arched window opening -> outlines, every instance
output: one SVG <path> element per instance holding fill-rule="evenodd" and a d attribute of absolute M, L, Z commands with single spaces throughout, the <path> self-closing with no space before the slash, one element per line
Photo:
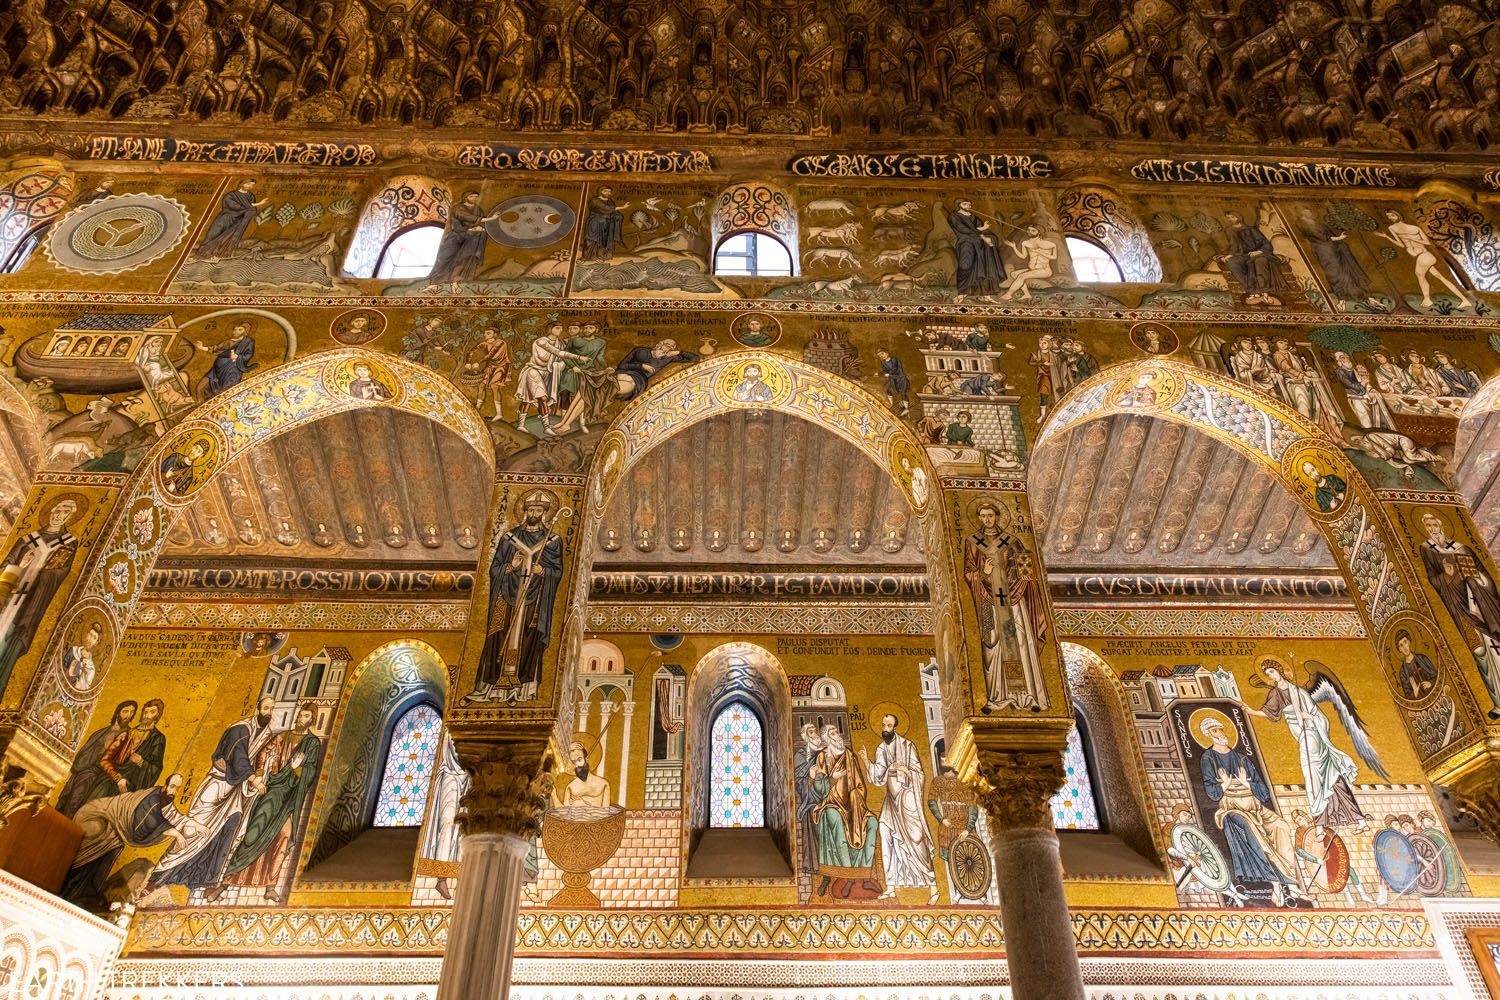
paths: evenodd
<path fill-rule="evenodd" d="M 405 229 L 390 239 L 382 251 L 375 273 L 375 278 L 395 280 L 407 280 L 425 277 L 430 273 L 436 261 L 443 234 L 443 226 L 433 223 L 428 223 Z"/>
<path fill-rule="evenodd" d="M 792 260 L 786 246 L 773 236 L 757 232 L 742 232 L 728 237 L 720 243 L 715 255 L 714 268 L 715 275 L 759 277 L 784 277 L 792 275 Z"/>
<path fill-rule="evenodd" d="M 714 719 L 711 730 L 710 826 L 717 828 L 761 828 L 765 826 L 764 789 L 764 742 L 761 721 L 743 701 L 735 701 L 724 707 Z"/>
<path fill-rule="evenodd" d="M 1090 749 L 1087 744 L 1087 723 L 1081 712 L 1075 712 L 1075 725 L 1069 732 L 1064 753 L 1065 784 L 1053 795 L 1050 803 L 1055 828 L 1061 830 L 1086 830 L 1097 831 L 1105 829 L 1103 814 L 1095 794 Z"/>
<path fill-rule="evenodd" d="M 1124 279 L 1114 258 L 1102 247 L 1090 241 L 1068 235 L 1065 239 L 1067 249 L 1073 264 L 1075 276 L 1080 283 L 1122 283 Z"/>
<path fill-rule="evenodd" d="M 398 717 L 392 728 L 385 759 L 380 789 L 371 825 L 377 827 L 419 827 L 422 822 L 442 731 L 441 716 L 431 703 L 421 703 L 414 706 Z"/>

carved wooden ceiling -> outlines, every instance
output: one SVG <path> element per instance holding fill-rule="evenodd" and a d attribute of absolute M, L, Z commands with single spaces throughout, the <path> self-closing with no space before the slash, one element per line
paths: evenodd
<path fill-rule="evenodd" d="M 492 477 L 480 457 L 458 436 L 421 417 L 386 409 L 365 409 L 328 417 L 283 435 L 226 469 L 176 523 L 157 565 L 162 569 L 185 564 L 201 566 L 231 561 L 270 566 L 311 561 L 477 565 Z"/>
<path fill-rule="evenodd" d="M 921 572 L 925 565 L 916 524 L 898 487 L 867 457 L 840 438 L 805 421 L 779 413 L 738 411 L 699 423 L 649 452 L 623 479 L 607 507 L 599 532 L 595 568 L 678 565 L 901 567 Z"/>
<path fill-rule="evenodd" d="M 523 130 L 686 131 L 805 135 L 1001 135 L 1414 148 L 1483 148 L 1500 136 L 1500 29 L 1495 0 L 1137 0 L 597 0 L 14 0 L 0 16 L 0 107 L 141 119 L 259 119 L 305 125 L 430 124 Z"/>
<path fill-rule="evenodd" d="M 1118 416 L 1092 421 L 1044 445 L 1034 458 L 1030 494 L 1043 558 L 1050 572 L 1128 571 L 1145 573 L 1230 569 L 1255 574 L 1336 572 L 1336 564 L 1321 533 L 1294 498 L 1266 472 L 1229 446 L 1183 425 L 1137 416 Z"/>

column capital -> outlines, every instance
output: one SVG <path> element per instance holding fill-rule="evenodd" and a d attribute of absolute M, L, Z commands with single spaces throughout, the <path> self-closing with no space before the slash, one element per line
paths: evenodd
<path fill-rule="evenodd" d="M 1066 779 L 1061 749 L 1038 748 L 1033 749 L 983 750 L 979 753 L 975 785 L 982 805 L 1000 831 L 1032 829 L 1053 831 L 1050 800 Z"/>
<path fill-rule="evenodd" d="M 1500 760 L 1486 757 L 1478 766 L 1471 768 L 1448 784 L 1448 789 L 1459 808 L 1473 818 L 1485 835 L 1493 842 L 1500 843 Z"/>
<path fill-rule="evenodd" d="M 17 812 L 26 811 L 34 814 L 44 806 L 50 794 L 68 774 L 68 762 L 29 732 L 17 713 L 6 713 L 0 720 L 0 827 L 5 826 L 9 817 Z"/>
<path fill-rule="evenodd" d="M 506 834 L 528 840 L 539 833 L 542 814 L 550 798 L 555 778 L 554 757 L 544 744 L 528 741 L 512 743 L 474 742 L 455 739 L 455 749 L 460 761 L 471 776 L 470 787 L 463 797 L 457 819 L 465 834 Z"/>

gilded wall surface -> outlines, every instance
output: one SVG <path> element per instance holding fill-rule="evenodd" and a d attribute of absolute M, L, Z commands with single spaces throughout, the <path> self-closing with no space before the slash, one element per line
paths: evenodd
<path fill-rule="evenodd" d="M 377 881 L 328 874 L 330 859 L 369 830 L 398 712 L 427 703 L 456 726 L 545 734 L 562 774 L 528 860 L 520 948 L 531 955 L 823 953 L 847 946 L 874 958 L 1001 953 L 989 828 L 971 785 L 975 748 L 1000 727 L 1059 736 L 1081 715 L 1085 735 L 1057 811 L 1083 827 L 1091 810 L 1129 865 L 1068 868 L 1068 893 L 1084 953 L 1431 955 L 1422 898 L 1493 894 L 1494 877 L 1465 863 L 1438 789 L 1480 769 L 1500 711 L 1500 603 L 1495 599 L 1492 378 L 1500 368 L 1500 202 L 1480 167 L 1353 159 L 1345 163 L 899 152 L 867 158 L 767 148 L 537 150 L 435 143 L 416 154 L 356 143 L 193 142 L 95 134 L 4 165 L 0 279 L 8 548 L 0 569 L 0 708 L 59 780 L 49 800 L 86 830 L 65 895 L 92 907 L 135 906 L 131 953 L 440 951 L 459 864 L 454 816 L 466 779 L 443 735 L 401 864 Z M 714 726 L 738 690 L 763 762 L 758 801 L 787 870 L 740 877 L 691 870 L 714 810 Z M 714 248 L 751 231 L 792 250 L 786 277 L 716 275 Z M 427 225 L 439 243 L 430 275 L 376 279 L 393 238 Z M 1181 632 L 1132 634 L 1126 619 L 1159 598 Z M 638 915 L 630 931 L 562 916 L 587 909 Z"/>

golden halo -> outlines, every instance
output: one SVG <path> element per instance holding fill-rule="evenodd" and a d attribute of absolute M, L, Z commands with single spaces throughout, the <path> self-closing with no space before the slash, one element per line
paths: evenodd
<path fill-rule="evenodd" d="M 967 506 L 967 512 L 970 523 L 976 527 L 979 523 L 979 508 L 983 506 L 989 506 L 997 511 L 996 520 L 996 527 L 1003 532 L 1011 530 L 1014 517 L 1014 513 L 1009 505 L 995 496 L 981 496 L 971 501 Z"/>
<path fill-rule="evenodd" d="M 590 733 L 582 731 L 576 731 L 571 736 L 567 750 L 571 751 L 571 745 L 577 743 L 583 747 L 591 770 L 598 766 L 599 760 L 602 754 L 598 737 Z M 571 771 L 570 758 L 565 754 L 564 760 L 569 762 L 567 766 Z"/>
<path fill-rule="evenodd" d="M 897 704 L 892 702 L 881 702 L 871 707 L 867 716 L 868 723 L 872 731 L 877 733 L 881 731 L 883 717 L 888 714 L 894 716 L 897 721 L 896 730 L 898 734 L 906 735 L 909 728 L 910 719 L 907 711 Z"/>
<path fill-rule="evenodd" d="M 1195 710 L 1189 717 L 1188 726 L 1192 739 L 1201 747 L 1206 749 L 1213 744 L 1201 730 L 1203 723 L 1211 719 L 1217 721 L 1223 726 L 1231 748 L 1237 747 L 1239 740 L 1238 728 L 1234 721 L 1222 711 L 1206 707 Z"/>
<path fill-rule="evenodd" d="M 69 491 L 54 496 L 45 501 L 39 510 L 37 522 L 39 526 L 45 526 L 52 512 L 57 506 L 65 501 L 71 501 L 75 506 L 75 511 L 67 520 L 64 525 L 65 529 L 78 521 L 89 511 L 89 499 L 84 494 L 74 491 Z"/>

